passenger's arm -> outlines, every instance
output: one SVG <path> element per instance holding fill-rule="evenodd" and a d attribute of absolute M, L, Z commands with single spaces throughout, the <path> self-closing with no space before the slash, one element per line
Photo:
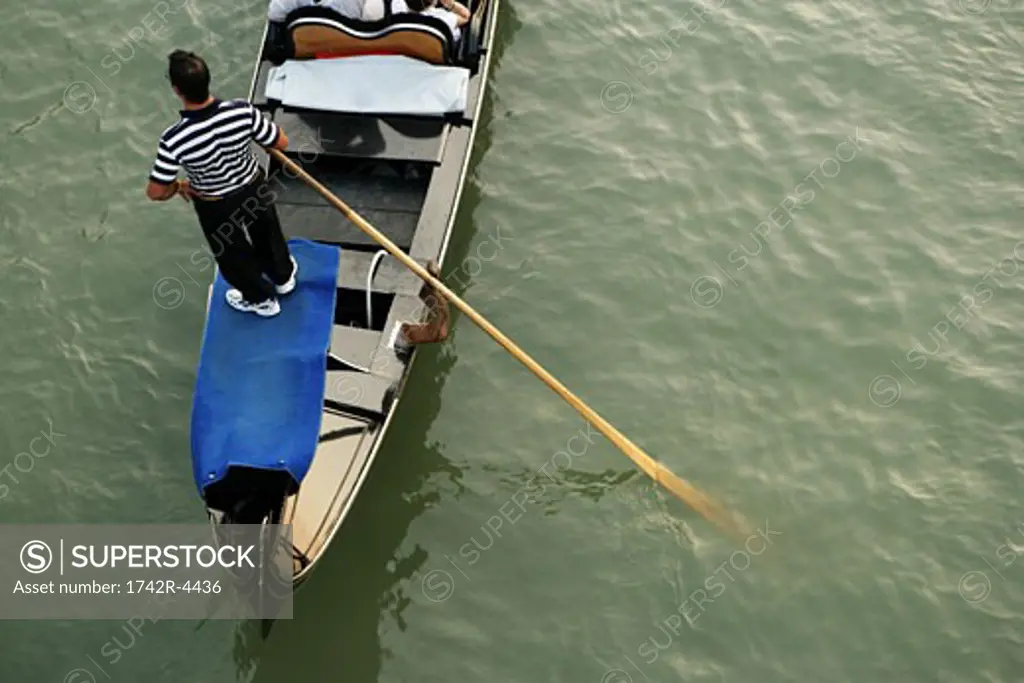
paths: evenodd
<path fill-rule="evenodd" d="M 457 26 L 461 27 L 470 21 L 471 15 L 470 11 L 462 4 L 454 0 L 441 0 L 442 6 L 455 14 L 457 18 Z"/>

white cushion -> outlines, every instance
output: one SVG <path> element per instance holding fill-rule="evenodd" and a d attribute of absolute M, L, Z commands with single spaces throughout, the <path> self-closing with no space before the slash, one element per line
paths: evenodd
<path fill-rule="evenodd" d="M 440 115 L 464 111 L 467 102 L 469 70 L 462 67 L 440 66 L 402 55 L 366 55 L 362 56 L 316 60 L 291 60 L 270 69 L 265 93 L 267 98 L 280 101 L 287 106 L 325 111 L 374 114 Z"/>

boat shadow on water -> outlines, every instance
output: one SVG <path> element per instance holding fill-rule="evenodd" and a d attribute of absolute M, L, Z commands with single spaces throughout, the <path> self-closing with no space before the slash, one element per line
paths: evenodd
<path fill-rule="evenodd" d="M 294 619 L 275 621 L 269 637 L 264 623 L 254 619 L 237 625 L 233 650 L 238 679 L 269 683 L 298 678 L 320 679 L 326 671 L 344 671 L 348 681 L 377 681 L 385 654 L 379 636 L 384 615 L 400 623 L 402 609 L 411 602 L 402 589 L 427 561 L 427 552 L 417 547 L 404 556 L 398 552 L 412 522 L 439 499 L 438 491 L 427 480 L 442 473 L 457 483 L 462 471 L 445 458 L 437 446 L 426 442 L 428 429 L 440 410 L 440 390 L 456 359 L 442 350 L 421 354 L 395 417 L 398 428 L 390 430 L 364 488 L 327 554 L 295 592 Z"/>
<path fill-rule="evenodd" d="M 453 340 L 441 346 L 421 348 L 380 453 L 359 496 L 327 554 L 295 592 L 294 619 L 269 622 L 255 619 L 237 624 L 233 652 L 238 680 L 273 683 L 303 674 L 317 677 L 343 666 L 349 681 L 377 681 L 384 655 L 379 635 L 382 616 L 390 612 L 394 621 L 401 624 L 401 611 L 412 601 L 403 594 L 403 588 L 427 562 L 427 552 L 419 547 L 400 557 L 399 549 L 413 521 L 441 498 L 435 488 L 426 484 L 430 478 L 444 473 L 461 493 L 461 469 L 443 456 L 438 446 L 427 442 L 427 432 L 440 411 L 442 388 L 457 359 L 453 343 L 458 330 L 452 329 Z M 476 230 L 470 225 L 455 226 L 443 269 L 459 264 L 468 256 Z M 469 179 L 464 189 L 458 221 L 468 223 L 482 199 L 478 185 Z"/>
<path fill-rule="evenodd" d="M 401 555 L 400 549 L 414 520 L 440 500 L 440 492 L 429 480 L 443 474 L 461 496 L 463 470 L 443 455 L 439 446 L 428 442 L 428 431 L 441 409 L 441 391 L 457 360 L 454 343 L 459 333 L 474 326 L 467 322 L 454 327 L 451 338 L 445 345 L 421 349 L 388 433 L 366 482 L 330 549 L 295 592 L 294 619 L 274 621 L 272 630 L 264 620 L 239 622 L 234 635 L 233 655 L 238 679 L 258 683 L 271 683 L 298 678 L 321 678 L 326 671 L 343 671 L 346 682 L 378 681 L 386 651 L 380 638 L 392 625 L 403 628 L 403 610 L 416 599 L 405 590 L 419 588 L 417 580 L 430 559 L 427 551 L 418 546 Z M 555 514 L 561 502 L 570 497 L 584 497 L 597 502 L 636 476 L 637 471 L 628 468 L 590 472 L 573 470 L 552 473 L 562 484 L 548 487 L 535 501 L 542 514 Z M 471 177 L 465 187 L 460 211 L 443 270 L 457 267 L 471 252 L 479 227 L 468 224 L 482 200 L 481 188 Z M 529 486 L 537 471 L 507 471 L 501 478 L 510 493 Z M 452 290 L 465 289 L 453 283 Z M 474 328 L 469 334 L 483 334 Z"/>

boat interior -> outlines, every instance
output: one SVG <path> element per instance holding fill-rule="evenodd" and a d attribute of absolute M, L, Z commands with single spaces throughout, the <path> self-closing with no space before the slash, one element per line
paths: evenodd
<path fill-rule="evenodd" d="M 283 24 L 269 24 L 251 86 L 250 99 L 289 135 L 288 156 L 423 266 L 432 259 L 442 264 L 463 186 L 486 83 L 489 47 L 493 42 L 497 0 L 476 0 L 470 8 L 474 14 L 458 43 L 441 20 L 410 14 L 391 15 L 378 22 L 351 21 L 319 6 L 294 11 Z M 393 340 L 401 323 L 420 321 L 427 311 L 418 296 L 422 282 L 305 183 L 266 154 L 262 157 L 286 239 L 301 238 L 338 246 L 341 254 L 319 443 L 307 474 L 300 483 L 284 472 L 259 472 L 236 466 L 204 495 L 214 521 L 291 524 L 295 581 L 302 580 L 329 544 L 367 475 L 416 355 L 396 353 Z"/>

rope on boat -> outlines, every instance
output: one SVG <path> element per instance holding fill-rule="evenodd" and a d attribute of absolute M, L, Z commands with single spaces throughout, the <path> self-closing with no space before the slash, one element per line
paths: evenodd
<path fill-rule="evenodd" d="M 372 298 L 371 294 L 372 282 L 380 262 L 388 253 L 385 249 L 380 249 L 373 257 L 367 274 L 366 285 L 366 299 L 367 321 L 367 329 L 372 328 L 373 321 L 372 314 Z"/>
<path fill-rule="evenodd" d="M 371 330 L 373 321 L 372 314 L 372 282 L 381 261 L 388 253 L 385 249 L 380 249 L 373 257 L 367 273 L 366 284 L 366 303 L 367 321 L 366 328 Z M 337 361 L 364 373 L 368 374 L 372 374 L 371 370 L 353 362 L 342 358 L 332 353 L 328 353 Z"/>

